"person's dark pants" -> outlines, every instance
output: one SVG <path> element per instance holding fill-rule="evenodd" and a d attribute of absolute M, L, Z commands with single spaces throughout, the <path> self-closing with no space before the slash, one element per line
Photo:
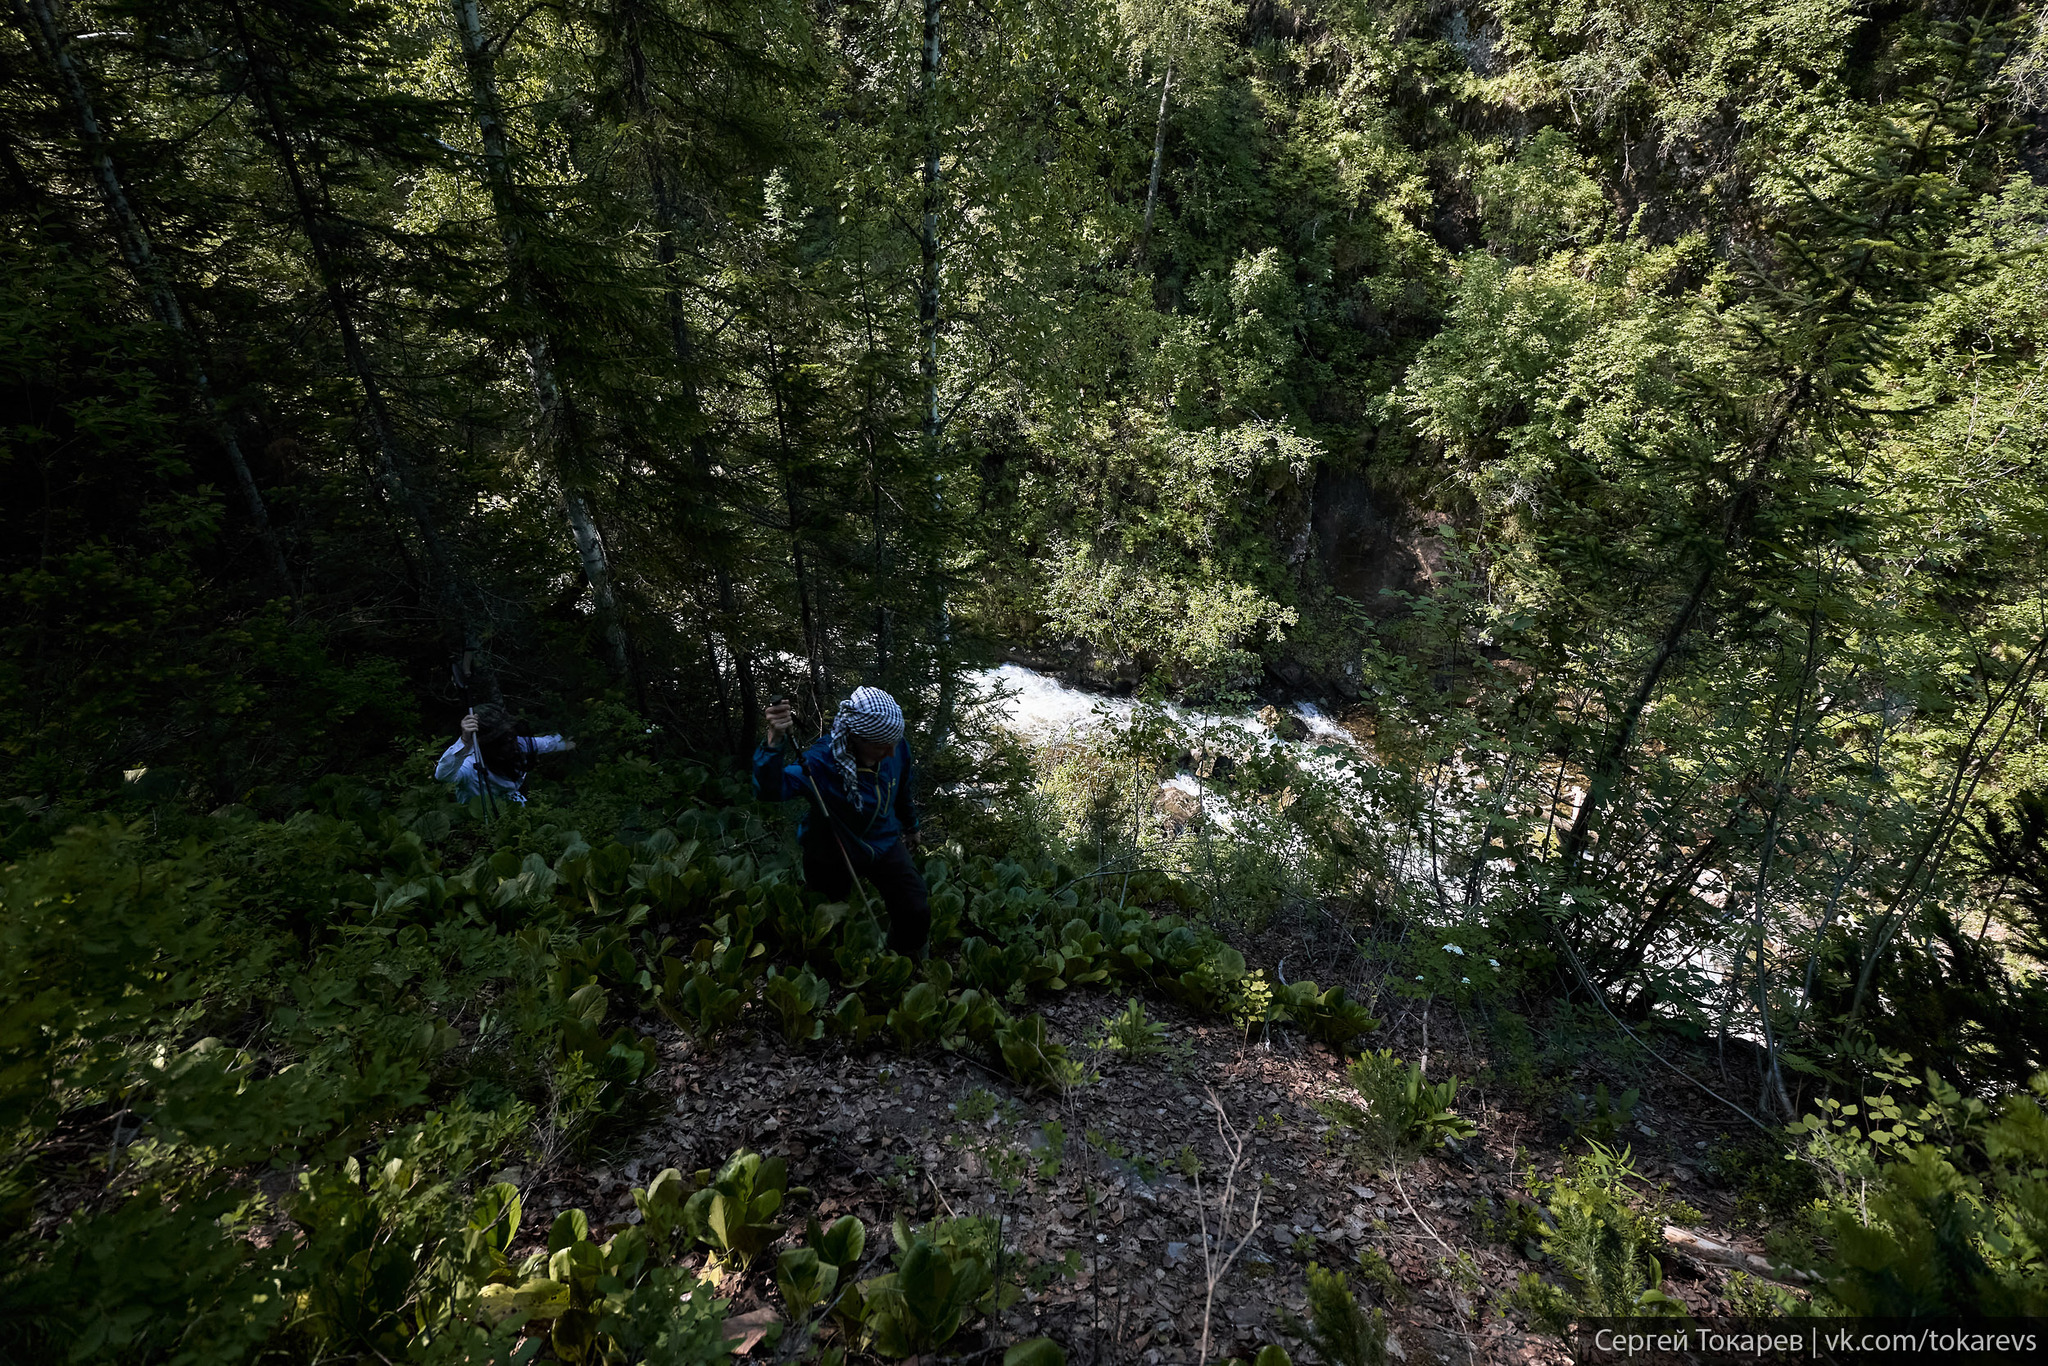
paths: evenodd
<path fill-rule="evenodd" d="M 872 858 L 856 847 L 847 847 L 845 857 L 830 833 L 821 838 L 805 840 L 804 869 L 808 885 L 825 897 L 859 906 L 861 898 L 850 882 L 848 863 L 888 911 L 887 948 L 920 961 L 926 957 L 931 918 L 926 884 L 900 839 Z"/>

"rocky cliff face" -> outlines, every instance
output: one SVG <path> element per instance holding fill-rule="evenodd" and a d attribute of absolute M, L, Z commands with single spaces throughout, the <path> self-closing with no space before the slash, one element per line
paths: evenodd
<path fill-rule="evenodd" d="M 1441 568 L 1441 554 L 1429 532 L 1449 519 L 1444 514 L 1417 510 L 1384 480 L 1362 471 L 1338 471 L 1326 467 L 1318 474 L 1311 516 L 1317 565 L 1333 591 L 1356 602 L 1372 618 L 1382 621 L 1405 610 L 1397 593 L 1426 591 Z"/>
<path fill-rule="evenodd" d="M 1352 604 L 1374 621 L 1386 621 L 1407 611 L 1404 595 L 1429 592 L 1443 568 L 1442 553 L 1432 530 L 1451 519 L 1445 513 L 1421 509 L 1395 478 L 1368 470 L 1338 469 L 1325 465 L 1318 470 L 1304 520 L 1305 553 L 1298 566 L 1303 594 L 1304 628 L 1266 655 L 1265 662 L 1274 695 L 1295 698 L 1314 697 L 1356 699 L 1360 692 L 1355 632 L 1347 628 Z"/>

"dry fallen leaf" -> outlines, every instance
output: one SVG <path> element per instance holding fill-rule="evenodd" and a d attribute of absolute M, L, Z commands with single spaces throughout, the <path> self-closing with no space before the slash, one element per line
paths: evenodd
<path fill-rule="evenodd" d="M 772 1309 L 765 1307 L 726 1319 L 723 1324 L 723 1334 L 728 1339 L 738 1338 L 730 1350 L 734 1356 L 745 1356 L 762 1341 L 769 1329 L 781 1323 L 781 1317 Z"/>

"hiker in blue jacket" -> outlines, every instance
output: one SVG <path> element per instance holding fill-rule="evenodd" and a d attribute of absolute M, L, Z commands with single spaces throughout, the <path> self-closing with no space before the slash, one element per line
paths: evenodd
<path fill-rule="evenodd" d="M 877 893 L 888 911 L 888 948 L 916 959 L 925 957 L 930 926 L 928 890 L 909 853 L 918 831 L 912 796 L 913 768 L 900 707 L 886 691 L 862 686 L 840 705 L 829 733 L 793 756 L 781 747 L 795 719 L 790 703 L 780 699 L 765 710 L 769 733 L 754 755 L 754 786 L 762 801 L 781 801 L 803 795 L 810 805 L 797 831 L 808 885 L 835 901 L 853 899 L 856 875 Z"/>

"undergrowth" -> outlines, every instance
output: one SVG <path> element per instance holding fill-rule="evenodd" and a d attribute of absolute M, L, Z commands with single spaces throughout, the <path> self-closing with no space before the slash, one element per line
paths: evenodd
<path fill-rule="evenodd" d="M 324 781 L 311 808 L 277 821 L 232 808 L 201 816 L 162 809 L 147 824 L 105 820 L 57 834 L 0 873 L 0 1241 L 0 1348 L 17 1357 L 228 1362 L 282 1357 L 411 1361 L 526 1359 L 543 1343 L 562 1361 L 719 1359 L 719 1303 L 680 1258 L 696 1249 L 739 1269 L 779 1238 L 802 1200 L 775 1159 L 740 1153 L 720 1172 L 665 1173 L 636 1194 L 643 1222 L 601 1242 L 579 1211 L 558 1218 L 542 1255 L 509 1263 L 521 1191 L 482 1174 L 519 1164 L 543 1174 L 617 1143 L 650 1111 L 659 1056 L 646 1022 L 659 1013 L 712 1043 L 739 1027 L 773 1028 L 790 1046 L 972 1051 L 1022 1088 L 1072 1085 L 1079 1071 L 1029 1002 L 1082 985 L 1113 983 L 1221 1015 L 1241 996 L 1245 959 L 1205 928 L 1147 908 L 1175 902 L 1160 876 L 1138 873 L 1108 890 L 1056 863 L 943 853 L 928 858 L 935 958 L 922 967 L 887 951 L 873 915 L 808 893 L 775 813 L 700 771 L 628 761 L 595 768 L 567 806 L 509 810 L 488 826 L 437 791 Z M 932 1350 L 991 1304 L 987 1238 L 966 1225 L 896 1230 L 896 1269 L 861 1281 L 816 1237 L 775 1269 L 794 1322 L 824 1303 L 845 1344 L 892 1357 Z M 1269 1012 L 1323 1034 L 1359 1033 L 1376 1023 L 1341 996 L 1306 986 Z M 1107 1037 L 1135 1054 L 1160 1040 L 1136 999 Z"/>

